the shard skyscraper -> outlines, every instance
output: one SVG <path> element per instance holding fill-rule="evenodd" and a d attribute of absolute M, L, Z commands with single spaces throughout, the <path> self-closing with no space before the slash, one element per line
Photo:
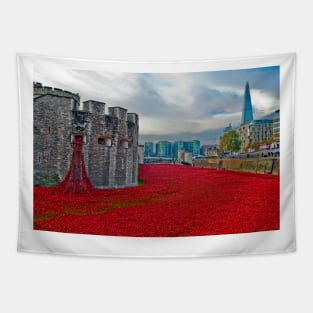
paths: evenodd
<path fill-rule="evenodd" d="M 242 118 L 241 125 L 247 124 L 248 123 L 253 120 L 253 113 L 251 99 L 250 91 L 249 82 L 247 82 L 245 87 L 244 102 L 242 114 Z"/>

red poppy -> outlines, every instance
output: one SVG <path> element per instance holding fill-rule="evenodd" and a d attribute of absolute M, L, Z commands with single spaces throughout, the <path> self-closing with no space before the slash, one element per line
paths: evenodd
<path fill-rule="evenodd" d="M 94 189 L 88 194 L 64 194 L 57 192 L 58 188 L 50 188 L 34 187 L 34 229 L 70 233 L 123 236 L 162 237 L 212 235 L 257 232 L 261 231 L 276 230 L 280 228 L 279 185 L 279 176 L 275 175 L 246 173 L 178 165 L 158 165 L 141 165 L 139 179 L 145 183 L 136 187 L 116 189 L 98 190 Z"/>

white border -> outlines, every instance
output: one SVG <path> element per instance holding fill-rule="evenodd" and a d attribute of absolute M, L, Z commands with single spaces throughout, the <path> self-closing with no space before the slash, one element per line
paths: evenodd
<path fill-rule="evenodd" d="M 29 252 L 92 256 L 121 257 L 197 257 L 250 254 L 260 254 L 286 252 L 292 252 L 296 250 L 294 205 L 294 126 L 295 54 L 284 54 L 269 56 L 216 60 L 196 60 L 156 62 L 148 61 L 139 62 L 91 60 L 64 58 L 19 54 L 17 58 L 19 95 L 20 159 L 20 201 L 18 245 L 18 251 Z M 94 70 L 128 72 L 138 73 L 143 72 L 161 72 L 165 73 L 176 72 L 190 72 L 220 70 L 239 69 L 280 65 L 280 131 L 281 135 L 280 184 L 280 230 L 253 233 L 190 237 L 160 238 L 124 237 L 70 234 L 33 230 L 33 189 L 32 182 L 33 160 L 33 94 L 33 68 L 35 62 L 52 63 L 56 67 Z"/>

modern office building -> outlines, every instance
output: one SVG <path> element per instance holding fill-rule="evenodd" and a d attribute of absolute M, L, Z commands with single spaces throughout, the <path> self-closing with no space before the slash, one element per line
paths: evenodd
<path fill-rule="evenodd" d="M 242 120 L 241 125 L 237 130 L 239 134 L 241 141 L 241 150 L 242 152 L 246 151 L 248 147 L 252 144 L 256 142 L 261 142 L 267 140 L 273 139 L 273 118 L 272 116 L 268 118 L 259 120 L 254 120 L 253 117 L 252 103 L 251 99 L 249 83 L 247 82 L 245 87 L 244 100 L 244 104 L 242 114 Z M 278 119 L 279 124 L 279 110 L 277 111 Z"/>
<path fill-rule="evenodd" d="M 200 141 L 198 140 L 193 140 L 192 143 L 192 151 L 189 152 L 192 152 L 192 156 L 199 156 L 200 154 Z"/>
<path fill-rule="evenodd" d="M 274 116 L 273 121 L 273 138 L 274 142 L 280 142 L 280 110 L 276 110 L 278 111 L 275 111 L 276 116 Z"/>
<path fill-rule="evenodd" d="M 154 156 L 154 143 L 152 142 L 145 142 L 144 145 L 144 156 L 145 156 L 149 157 Z"/>
<path fill-rule="evenodd" d="M 198 140 L 194 140 L 190 141 L 177 141 L 173 143 L 172 147 L 172 151 L 173 157 L 177 159 L 178 157 L 178 152 L 181 148 L 182 149 L 186 152 L 191 152 L 192 156 L 196 156 L 200 155 L 200 141 Z"/>
<path fill-rule="evenodd" d="M 256 142 L 261 142 L 265 140 L 267 140 L 271 138 L 273 134 L 273 121 L 271 120 L 253 120 L 246 124 L 240 126 L 238 130 L 241 141 L 242 142 L 241 147 L 241 151 L 245 151 L 247 147 Z"/>
<path fill-rule="evenodd" d="M 178 159 L 178 151 L 185 148 L 184 141 L 175 141 L 172 146 L 172 150 L 173 156 L 175 159 Z"/>
<path fill-rule="evenodd" d="M 159 157 L 163 157 L 167 158 L 172 157 L 172 143 L 168 141 L 160 141 L 156 143 L 156 156 Z"/>
<path fill-rule="evenodd" d="M 249 82 L 246 82 L 244 97 L 244 102 L 242 114 L 242 118 L 241 125 L 244 125 L 252 121 L 253 119 L 253 115 L 252 104 L 251 99 Z"/>

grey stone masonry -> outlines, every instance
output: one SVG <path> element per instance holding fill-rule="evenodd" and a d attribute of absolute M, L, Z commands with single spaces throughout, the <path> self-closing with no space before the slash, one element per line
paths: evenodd
<path fill-rule="evenodd" d="M 134 113 L 127 113 L 127 109 L 119 107 L 108 107 L 109 114 L 105 114 L 105 103 L 91 100 L 85 101 L 81 107 L 79 95 L 71 92 L 49 87 L 44 87 L 39 83 L 34 83 L 34 184 L 44 186 L 57 185 L 65 176 L 70 165 L 72 150 L 71 144 L 76 136 L 82 136 L 84 144 L 83 151 L 88 176 L 94 188 L 116 188 L 137 185 L 138 169 L 138 140 L 139 124 L 138 115 Z"/>

